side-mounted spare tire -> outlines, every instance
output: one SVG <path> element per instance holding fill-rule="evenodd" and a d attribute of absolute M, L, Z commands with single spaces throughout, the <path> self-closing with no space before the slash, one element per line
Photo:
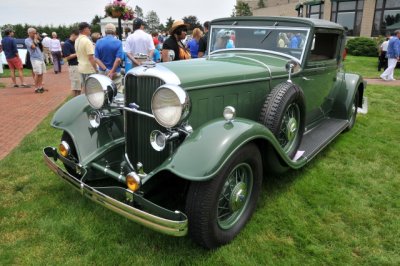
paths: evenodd
<path fill-rule="evenodd" d="M 260 114 L 260 122 L 266 126 L 275 136 L 279 142 L 282 148 L 290 159 L 294 157 L 300 145 L 304 133 L 305 121 L 305 106 L 304 95 L 301 89 L 292 83 L 288 82 L 278 84 L 274 87 L 267 97 Z"/>

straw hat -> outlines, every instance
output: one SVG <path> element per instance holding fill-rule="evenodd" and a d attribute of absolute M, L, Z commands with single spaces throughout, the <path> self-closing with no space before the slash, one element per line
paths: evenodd
<path fill-rule="evenodd" d="M 171 27 L 170 32 L 171 35 L 178 27 L 183 26 L 189 27 L 189 24 L 184 23 L 184 21 L 182 20 L 175 20 Z"/>

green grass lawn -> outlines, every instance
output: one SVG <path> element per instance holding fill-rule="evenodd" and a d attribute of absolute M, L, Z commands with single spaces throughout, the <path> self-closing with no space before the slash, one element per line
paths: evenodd
<path fill-rule="evenodd" d="M 344 62 L 344 67 L 346 71 L 346 72 L 350 72 L 359 74 L 363 76 L 365 78 L 379 78 L 380 74 L 382 74 L 383 70 L 379 72 L 377 69 L 378 63 L 378 58 L 376 57 L 354 56 L 347 55 L 346 59 Z M 400 69 L 396 67 L 395 71 L 395 75 L 394 73 L 395 78 L 400 79 Z"/>
<path fill-rule="evenodd" d="M 400 259 L 400 136 L 399 104 L 400 94 L 397 87 L 369 86 L 366 92 L 369 100 L 369 114 L 358 116 L 356 125 L 352 131 L 341 135 L 308 165 L 299 171 L 292 171 L 283 176 L 266 177 L 263 184 L 262 194 L 255 214 L 243 231 L 231 244 L 214 251 L 207 251 L 197 246 L 188 238 L 174 238 L 151 231 L 101 207 L 83 197 L 51 172 L 43 163 L 41 149 L 47 145 L 57 145 L 62 133 L 50 127 L 48 118 L 31 134 L 25 138 L 21 145 L 0 162 L 0 265 L 20 264 L 113 265 L 317 265 L 400 265 Z"/>

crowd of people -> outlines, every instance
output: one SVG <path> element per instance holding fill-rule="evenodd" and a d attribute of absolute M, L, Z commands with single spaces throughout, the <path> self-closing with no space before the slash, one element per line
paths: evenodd
<path fill-rule="evenodd" d="M 198 28 L 193 29 L 192 36 L 188 36 L 189 25 L 182 20 L 175 20 L 169 31 L 169 36 L 164 32 L 159 33 L 155 32 L 150 34 L 145 31 L 145 22 L 137 17 L 133 22 L 133 32 L 128 35 L 124 44 L 116 36 L 117 30 L 114 24 L 106 24 L 104 37 L 99 33 L 91 33 L 91 26 L 85 22 L 80 23 L 77 29 L 72 31 L 68 39 L 63 42 L 59 40 L 56 32 L 51 32 L 51 39 L 46 33 L 38 34 L 35 28 L 29 28 L 27 32 L 28 36 L 25 40 L 27 50 L 26 67 L 31 69 L 34 82 L 34 93 L 41 93 L 45 91 L 43 84 L 43 76 L 46 72 L 48 65 L 52 64 L 55 75 L 62 72 L 62 66 L 65 61 L 68 65 L 69 76 L 73 96 L 77 96 L 83 91 L 84 83 L 88 76 L 96 73 L 108 76 L 122 89 L 122 80 L 121 67 L 124 62 L 124 72 L 128 71 L 132 68 L 139 66 L 150 60 L 156 63 L 190 59 L 202 57 L 206 54 L 209 22 L 204 22 L 204 32 Z M 1 43 L 10 69 L 12 82 L 14 87 L 31 87 L 25 83 L 21 58 L 18 52 L 13 30 L 7 29 Z M 18 71 L 20 84 L 17 83 L 15 71 Z"/>

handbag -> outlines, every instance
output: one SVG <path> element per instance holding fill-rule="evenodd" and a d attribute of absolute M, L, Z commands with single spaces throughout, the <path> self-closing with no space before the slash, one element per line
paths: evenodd
<path fill-rule="evenodd" d="M 178 42 L 179 52 L 179 59 L 182 60 L 186 60 L 191 59 L 191 55 L 189 51 L 185 48 L 181 42 Z"/>

